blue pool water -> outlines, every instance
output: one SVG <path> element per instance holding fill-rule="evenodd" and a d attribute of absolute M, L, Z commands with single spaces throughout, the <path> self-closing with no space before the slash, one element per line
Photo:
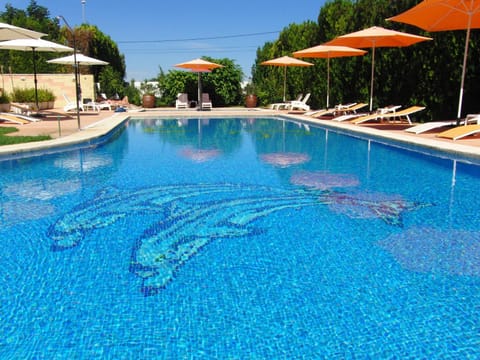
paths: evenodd
<path fill-rule="evenodd" d="M 0 359 L 200 359 L 347 358 L 370 359 L 388 358 L 461 359 L 480 357 L 480 167 L 463 161 L 426 155 L 364 139 L 277 119 L 130 119 L 125 130 L 102 146 L 0 162 L 0 317 Z"/>

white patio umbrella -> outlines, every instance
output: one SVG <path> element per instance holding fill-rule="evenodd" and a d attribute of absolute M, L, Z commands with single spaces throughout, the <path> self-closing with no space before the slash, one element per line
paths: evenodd
<path fill-rule="evenodd" d="M 69 55 L 64 57 L 48 60 L 47 63 L 67 65 L 72 65 L 75 71 L 79 72 L 78 68 L 77 66 L 89 66 L 108 65 L 109 63 L 105 61 L 90 57 L 87 56 L 80 53 Z M 76 67 L 75 63 L 78 64 Z M 80 81 L 78 85 L 80 86 Z"/>
<path fill-rule="evenodd" d="M 38 109 L 37 79 L 36 62 L 36 51 L 49 52 L 69 52 L 74 50 L 72 48 L 42 39 L 25 38 L 23 39 L 19 39 L 11 40 L 0 42 L 0 49 L 16 50 L 23 51 L 32 51 L 34 72 L 34 76 L 35 98 L 37 109 Z"/>
<path fill-rule="evenodd" d="M 0 41 L 3 41 L 24 38 L 28 38 L 37 39 L 41 37 L 47 35 L 42 33 L 26 29 L 12 25 L 0 22 Z"/>
<path fill-rule="evenodd" d="M 108 65 L 109 63 L 105 61 L 86 56 L 80 53 L 76 53 L 76 61 L 78 65 L 92 66 L 93 65 Z M 75 59 L 73 54 L 67 56 L 50 60 L 47 61 L 47 63 L 59 64 L 68 65 L 74 65 L 75 63 Z"/>

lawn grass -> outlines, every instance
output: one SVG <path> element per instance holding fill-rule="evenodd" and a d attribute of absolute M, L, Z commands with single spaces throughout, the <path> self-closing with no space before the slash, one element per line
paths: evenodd
<path fill-rule="evenodd" d="M 29 136 L 6 136 L 19 130 L 16 128 L 10 127 L 6 128 L 0 127 L 0 145 L 7 145 L 23 143 L 38 141 L 51 140 L 51 135 Z"/>

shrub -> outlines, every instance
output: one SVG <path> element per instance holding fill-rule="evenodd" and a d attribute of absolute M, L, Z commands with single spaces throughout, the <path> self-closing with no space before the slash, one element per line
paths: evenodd
<path fill-rule="evenodd" d="M 39 102 L 46 102 L 55 101 L 56 99 L 55 95 L 54 94 L 51 90 L 47 89 L 38 89 L 38 98 Z"/>
<path fill-rule="evenodd" d="M 35 102 L 35 88 L 26 88 L 24 89 L 14 89 L 12 94 L 12 98 L 14 102 L 25 103 L 31 103 Z M 39 102 L 47 102 L 55 100 L 55 96 L 51 90 L 45 89 L 38 89 L 37 92 Z"/>
<path fill-rule="evenodd" d="M 35 102 L 35 92 L 34 88 L 26 88 L 24 89 L 14 89 L 13 93 L 12 94 L 12 100 L 15 102 L 24 103 L 28 103 Z"/>
<path fill-rule="evenodd" d="M 10 103 L 10 96 L 9 98 L 8 94 L 4 93 L 0 95 L 0 104 L 6 104 Z"/>

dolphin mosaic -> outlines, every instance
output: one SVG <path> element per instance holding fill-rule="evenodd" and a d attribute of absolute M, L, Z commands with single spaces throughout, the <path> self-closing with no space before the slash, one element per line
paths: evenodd
<path fill-rule="evenodd" d="M 153 219 L 134 242 L 131 255 L 129 271 L 142 279 L 141 291 L 145 296 L 154 295 L 171 281 L 180 267 L 209 243 L 218 239 L 251 236 L 267 231 L 255 225 L 256 221 L 273 213 L 287 209 L 297 209 L 313 206 L 331 205 L 335 201 L 343 203 L 344 196 L 336 193 L 296 187 L 290 188 L 277 188 L 265 186 L 238 184 L 182 184 L 132 190 L 107 189 L 100 192 L 91 200 L 78 206 L 66 214 L 49 227 L 47 236 L 53 240 L 52 251 L 60 251 L 75 247 L 87 236 L 95 231 L 112 225 L 121 219 L 139 216 L 147 216 Z M 389 219 L 414 208 L 401 205 L 395 215 L 387 211 Z M 366 206 L 361 199 L 349 202 L 353 206 Z"/>

